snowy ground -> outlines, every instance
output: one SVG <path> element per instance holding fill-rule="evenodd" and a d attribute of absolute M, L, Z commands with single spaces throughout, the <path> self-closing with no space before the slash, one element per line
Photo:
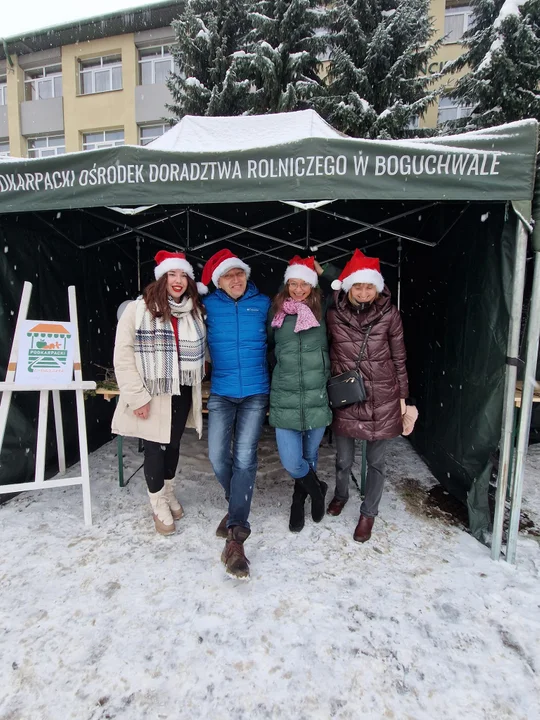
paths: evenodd
<path fill-rule="evenodd" d="M 0 720 L 159 720 L 232 718 L 236 720 L 337 718 L 437 720 L 447 718 L 533 720 L 540 717 L 540 552 L 537 538 L 520 538 L 517 567 L 491 562 L 488 550 L 460 529 L 425 514 L 419 506 L 419 488 L 430 488 L 434 479 L 404 439 L 393 441 L 388 467 L 389 479 L 371 542 L 360 546 L 351 539 L 360 504 L 355 493 L 340 518 L 326 517 L 319 526 L 309 520 L 302 534 L 292 535 L 287 528 L 290 485 L 278 463 L 272 432 L 268 429 L 260 448 L 261 469 L 252 510 L 253 534 L 246 544 L 253 576 L 248 583 L 227 578 L 219 559 L 223 543 L 213 533 L 226 508 L 206 458 L 206 443 L 186 432 L 178 484 L 186 513 L 175 536 L 164 538 L 155 534 L 140 472 L 124 490 L 117 486 L 114 442 L 91 456 L 94 526 L 85 529 L 79 488 L 22 494 L 0 507 L 1 578 L 0 677 Z M 530 449 L 524 504 L 531 516 L 540 524 L 540 446 Z M 332 478 L 333 451 L 321 448 L 321 477 Z M 131 472 L 142 461 L 134 443 L 127 441 L 126 464 Z"/>

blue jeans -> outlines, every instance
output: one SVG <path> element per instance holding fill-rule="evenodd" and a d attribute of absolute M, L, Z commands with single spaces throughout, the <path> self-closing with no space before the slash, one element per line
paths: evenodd
<path fill-rule="evenodd" d="M 208 444 L 209 458 L 217 478 L 224 489 L 226 498 L 229 503 L 229 518 L 226 527 L 232 527 L 238 525 L 249 528 L 248 518 L 250 510 L 257 469 L 257 448 L 268 405 L 268 394 L 259 394 L 241 398 L 235 398 L 211 394 L 207 402 L 208 414 Z"/>
<path fill-rule="evenodd" d="M 315 471 L 317 467 L 318 455 L 319 446 L 326 428 L 322 427 L 304 431 L 276 428 L 276 441 L 281 462 L 286 471 L 290 474 L 293 479 L 303 478 L 308 474 L 310 467 Z"/>

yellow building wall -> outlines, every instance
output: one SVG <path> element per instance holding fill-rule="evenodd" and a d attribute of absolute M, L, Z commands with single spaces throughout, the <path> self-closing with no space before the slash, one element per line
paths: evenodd
<path fill-rule="evenodd" d="M 135 88 L 137 83 L 138 67 L 137 51 L 132 33 L 62 47 L 62 64 L 66 152 L 82 150 L 82 133 L 99 130 L 124 129 L 125 144 L 138 144 L 138 134 L 135 118 Z M 122 90 L 84 95 L 79 95 L 78 61 L 102 56 L 120 54 L 122 59 Z"/>
<path fill-rule="evenodd" d="M 26 143 L 21 134 L 20 103 L 24 100 L 24 72 L 18 65 L 17 57 L 12 57 L 13 66 L 7 65 L 7 110 L 10 153 L 11 157 L 22 157 L 26 155 Z"/>
<path fill-rule="evenodd" d="M 463 52 L 463 48 L 460 43 L 455 42 L 451 43 L 443 43 L 438 52 L 426 69 L 428 75 L 434 75 L 441 72 L 445 64 L 458 58 Z M 435 31 L 433 38 L 444 37 L 446 0 L 431 0 L 431 4 L 430 13 L 433 18 Z M 437 123 L 438 109 L 437 102 L 429 107 L 425 115 L 420 121 L 420 127 L 436 127 Z M 465 74 L 466 68 L 458 73 L 447 75 L 441 78 L 434 78 L 433 87 L 438 88 L 442 86 L 450 86 L 455 83 L 456 79 Z"/>

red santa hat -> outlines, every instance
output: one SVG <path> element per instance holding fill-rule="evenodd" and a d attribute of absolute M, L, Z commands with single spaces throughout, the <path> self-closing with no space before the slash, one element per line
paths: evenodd
<path fill-rule="evenodd" d="M 355 283 L 360 283 L 373 284 L 379 293 L 384 289 L 384 280 L 381 274 L 379 259 L 367 257 L 358 249 L 356 249 L 340 275 L 338 280 L 334 280 L 331 285 L 334 290 L 342 290 L 347 293 Z"/>
<path fill-rule="evenodd" d="M 180 252 L 172 253 L 161 249 L 155 256 L 156 267 L 154 269 L 154 273 L 156 280 L 158 280 L 169 271 L 176 270 L 180 270 L 190 277 L 193 281 L 195 279 L 193 267 L 187 260 L 185 254 Z M 197 282 L 197 287 L 200 293 L 201 291 L 201 284 Z"/>
<path fill-rule="evenodd" d="M 223 249 L 211 256 L 204 266 L 201 278 L 202 282 L 198 284 L 200 293 L 204 294 L 208 293 L 208 286 L 212 280 L 215 287 L 218 287 L 219 278 L 233 268 L 239 268 L 245 271 L 248 279 L 252 269 L 228 249 Z"/>
<path fill-rule="evenodd" d="M 290 260 L 289 265 L 285 273 L 284 280 L 285 284 L 289 279 L 300 279 L 306 282 L 313 287 L 318 286 L 318 275 L 315 269 L 315 260 L 314 256 L 303 258 L 297 255 Z"/>

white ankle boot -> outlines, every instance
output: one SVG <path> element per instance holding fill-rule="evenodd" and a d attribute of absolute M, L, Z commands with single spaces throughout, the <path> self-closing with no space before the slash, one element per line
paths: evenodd
<path fill-rule="evenodd" d="M 161 490 L 155 493 L 151 493 L 147 491 L 153 511 L 153 515 L 156 531 L 160 534 L 165 535 L 169 535 L 175 532 L 174 520 L 165 494 L 166 490 L 164 486 Z"/>
<path fill-rule="evenodd" d="M 166 479 L 164 487 L 165 487 L 165 496 L 169 505 L 172 516 L 174 520 L 180 520 L 184 515 L 184 511 L 182 506 L 179 502 L 175 496 L 174 491 L 174 479 Z"/>

